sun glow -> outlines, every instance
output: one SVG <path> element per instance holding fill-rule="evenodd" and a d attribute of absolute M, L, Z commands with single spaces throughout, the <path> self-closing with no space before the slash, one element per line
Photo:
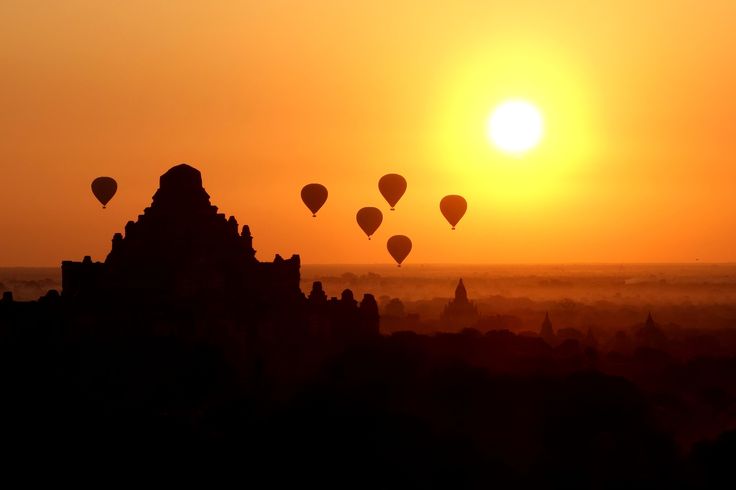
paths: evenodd
<path fill-rule="evenodd" d="M 504 152 L 515 155 L 519 155 L 532 149 L 538 145 L 543 135 L 543 121 L 540 111 L 532 104 L 522 100 L 508 100 L 497 107 L 492 114 L 487 125 L 488 136 L 495 146 Z"/>

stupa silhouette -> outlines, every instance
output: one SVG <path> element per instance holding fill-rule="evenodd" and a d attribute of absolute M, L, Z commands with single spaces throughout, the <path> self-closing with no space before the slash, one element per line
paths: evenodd
<path fill-rule="evenodd" d="M 467 292 L 462 278 L 460 278 L 456 288 L 454 297 L 445 307 L 441 315 L 441 320 L 443 324 L 449 327 L 456 328 L 460 327 L 464 328 L 471 327 L 476 323 L 479 317 L 477 306 L 473 302 L 468 300 Z"/>

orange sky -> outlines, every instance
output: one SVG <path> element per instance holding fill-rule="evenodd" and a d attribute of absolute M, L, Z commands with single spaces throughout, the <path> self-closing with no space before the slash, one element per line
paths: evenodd
<path fill-rule="evenodd" d="M 199 168 L 214 204 L 251 226 L 260 260 L 299 252 L 306 263 L 389 263 L 384 241 L 393 233 L 411 236 L 415 248 L 405 263 L 736 261 L 736 1 L 607 1 L 315 1 L 221 2 L 130 0 L 125 2 L 4 0 L 0 8 L 0 265 L 57 265 L 62 259 L 105 258 L 112 235 L 149 205 L 161 172 L 182 161 Z M 485 123 L 496 103 L 516 96 L 534 102 L 545 116 L 546 134 L 541 146 L 521 158 L 503 156 L 486 141 Z M 408 192 L 391 215 L 376 188 L 379 176 L 399 172 L 408 180 Z M 438 211 L 439 199 L 446 194 L 463 194 L 469 202 L 468 213 L 453 233 Z M 365 205 L 384 209 L 385 222 L 370 243 L 355 224 L 355 211 Z M 308 182 L 324 183 L 331 195 L 315 220 L 299 199 L 299 189 Z M 120 188 L 107 210 L 102 211 L 89 190 L 90 181 L 101 174 L 117 178 Z"/>

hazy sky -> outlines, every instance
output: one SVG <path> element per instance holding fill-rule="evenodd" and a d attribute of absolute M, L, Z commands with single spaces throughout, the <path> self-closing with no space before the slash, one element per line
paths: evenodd
<path fill-rule="evenodd" d="M 163 171 L 183 161 L 200 169 L 214 205 L 250 225 L 260 260 L 300 253 L 304 262 L 390 262 L 384 243 L 391 234 L 410 235 L 415 247 L 406 262 L 531 262 L 736 261 L 736 4 L 733 0 L 501 1 L 192 1 L 6 0 L 0 2 L 0 265 L 53 265 L 88 254 L 103 261 L 113 235 L 148 206 Z M 547 131 L 540 147 L 521 158 L 505 156 L 488 143 L 485 123 L 495 106 L 507 98 L 524 98 L 540 107 Z M 391 171 L 406 176 L 409 190 L 391 214 L 377 191 L 378 177 Z M 464 194 L 470 206 L 454 233 L 439 212 L 438 201 L 446 194 Z M 312 181 L 327 185 L 331 196 L 315 220 L 298 197 L 301 186 Z M 383 208 L 385 221 L 370 243 L 355 224 L 355 212 L 364 205 Z M 89 191 L 90 181 L 101 174 L 118 179 L 119 192 L 104 212 Z"/>

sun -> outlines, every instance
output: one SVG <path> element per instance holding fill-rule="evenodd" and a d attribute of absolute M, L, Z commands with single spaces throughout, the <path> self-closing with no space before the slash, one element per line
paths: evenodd
<path fill-rule="evenodd" d="M 520 155 L 532 149 L 538 145 L 542 138 L 544 130 L 543 118 L 539 110 L 532 104 L 526 101 L 516 99 L 506 101 L 497 106 L 488 120 L 487 133 L 490 140 L 497 148 L 506 153 L 514 155 Z"/>

